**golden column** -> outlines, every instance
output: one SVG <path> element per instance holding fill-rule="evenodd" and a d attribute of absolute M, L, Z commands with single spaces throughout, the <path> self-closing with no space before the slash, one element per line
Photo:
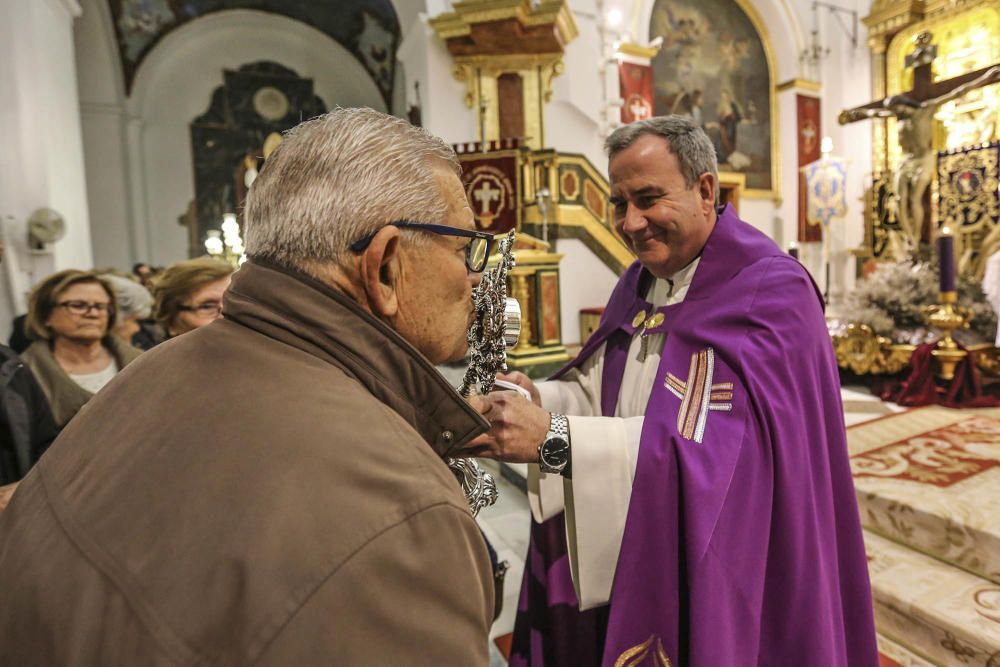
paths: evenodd
<path fill-rule="evenodd" d="M 544 146 L 544 103 L 551 99 L 553 78 L 563 72 L 562 60 L 566 45 L 577 36 L 578 30 L 566 0 L 462 0 L 454 3 L 453 11 L 431 19 L 430 24 L 445 43 L 454 60 L 454 76 L 468 86 L 464 102 L 476 112 L 477 140 L 485 143 L 502 139 L 519 138 L 522 146 L 538 149 Z"/>

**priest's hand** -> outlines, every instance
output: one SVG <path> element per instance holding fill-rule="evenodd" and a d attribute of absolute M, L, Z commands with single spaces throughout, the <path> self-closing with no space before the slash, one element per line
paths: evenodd
<path fill-rule="evenodd" d="M 501 373 L 497 374 L 497 379 L 512 383 L 528 391 L 531 396 L 532 402 L 536 405 L 541 406 L 540 394 L 533 381 L 526 374 L 516 371 L 505 374 Z"/>
<path fill-rule="evenodd" d="M 486 409 L 479 410 L 491 425 L 490 431 L 477 437 L 454 455 L 466 457 L 483 457 L 511 463 L 535 463 L 539 461 L 538 448 L 549 431 L 550 413 L 514 391 L 497 391 L 478 398 L 487 402 Z"/>

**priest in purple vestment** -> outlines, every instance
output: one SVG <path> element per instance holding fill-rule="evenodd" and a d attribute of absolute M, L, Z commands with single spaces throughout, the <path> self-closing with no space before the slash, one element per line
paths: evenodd
<path fill-rule="evenodd" d="M 575 360 L 549 381 L 535 384 L 522 375 L 507 376 L 532 393 L 530 401 L 513 392 L 493 392 L 484 413 L 494 428 L 470 444 L 469 454 L 529 464 L 529 494 L 534 520 L 510 665 L 631 665 L 873 667 L 878 664 L 867 563 L 849 465 L 837 369 L 824 321 L 822 299 L 804 268 L 763 234 L 738 218 L 731 206 L 717 208 L 717 161 L 710 138 L 687 119 L 666 115 L 616 129 L 606 142 L 616 227 L 638 257 L 613 291 L 600 326 Z"/>

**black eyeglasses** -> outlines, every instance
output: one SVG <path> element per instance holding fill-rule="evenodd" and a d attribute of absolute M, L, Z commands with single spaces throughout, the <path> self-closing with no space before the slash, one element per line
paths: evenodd
<path fill-rule="evenodd" d="M 56 306 L 64 308 L 73 315 L 82 316 L 86 316 L 92 311 L 96 312 L 99 316 L 109 312 L 110 304 L 98 302 L 90 303 L 78 300 L 59 302 Z"/>
<path fill-rule="evenodd" d="M 180 305 L 176 308 L 180 311 L 192 312 L 202 317 L 214 317 L 218 316 L 222 308 L 222 304 L 217 301 L 208 301 L 194 305 Z"/>
<path fill-rule="evenodd" d="M 485 269 L 494 244 L 496 240 L 493 234 L 486 232 L 462 229 L 443 225 L 431 224 L 408 221 L 396 221 L 388 224 L 395 227 L 417 229 L 440 235 L 461 237 L 472 239 L 466 250 L 465 262 L 468 270 L 474 273 L 479 273 Z M 352 244 L 349 248 L 355 252 L 360 252 L 366 249 L 379 230 L 375 231 Z"/>

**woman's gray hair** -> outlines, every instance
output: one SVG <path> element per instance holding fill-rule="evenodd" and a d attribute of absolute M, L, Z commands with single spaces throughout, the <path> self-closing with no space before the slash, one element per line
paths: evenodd
<path fill-rule="evenodd" d="M 668 143 L 670 152 L 675 155 L 687 187 L 693 187 L 704 173 L 711 173 L 718 183 L 718 166 L 717 157 L 713 144 L 705 132 L 689 118 L 677 115 L 666 115 L 635 122 L 616 129 L 606 140 L 605 148 L 610 159 L 633 144 L 642 135 L 653 135 L 663 137 Z"/>
<path fill-rule="evenodd" d="M 460 167 L 454 151 L 440 139 L 406 121 L 366 108 L 339 109 L 300 124 L 286 133 L 277 149 L 272 152 L 248 193 L 245 211 L 245 244 L 247 255 L 307 271 L 317 263 L 341 263 L 352 243 L 394 221 L 405 219 L 428 223 L 443 223 L 448 205 L 436 181 L 433 169 L 441 166 L 460 175 Z"/>
<path fill-rule="evenodd" d="M 133 280 L 115 274 L 107 273 L 99 276 L 110 283 L 114 291 L 117 310 L 115 326 L 120 325 L 126 320 L 133 317 L 137 320 L 141 320 L 150 318 L 153 302 L 153 298 L 149 291 L 141 284 Z"/>

